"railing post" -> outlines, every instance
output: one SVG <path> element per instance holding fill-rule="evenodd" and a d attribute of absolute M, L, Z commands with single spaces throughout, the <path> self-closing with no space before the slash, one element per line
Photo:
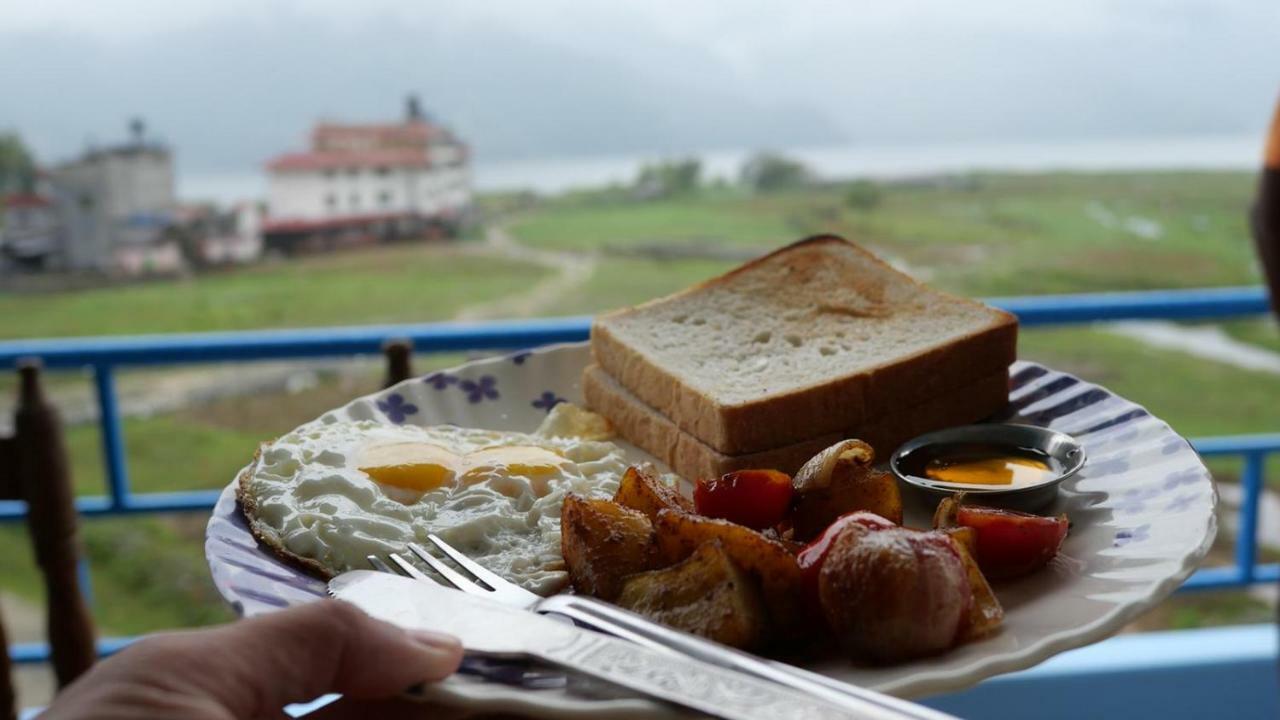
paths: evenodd
<path fill-rule="evenodd" d="M 1243 583 L 1248 584 L 1254 582 L 1257 551 L 1257 530 L 1260 500 L 1265 470 L 1265 454 L 1257 451 L 1245 454 L 1241 479 L 1242 499 L 1235 551 L 1236 564 L 1240 571 Z"/>
<path fill-rule="evenodd" d="M 94 378 L 100 414 L 100 426 L 107 485 L 113 509 L 121 509 L 127 506 L 130 495 L 130 487 L 123 443 L 113 369 L 110 365 L 100 364 L 94 366 Z"/>

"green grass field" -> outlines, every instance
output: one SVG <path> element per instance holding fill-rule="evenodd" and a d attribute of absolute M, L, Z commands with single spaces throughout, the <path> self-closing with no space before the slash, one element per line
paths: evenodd
<path fill-rule="evenodd" d="M 768 249 L 811 234 L 833 232 L 867 244 L 913 268 L 941 287 L 981 296 L 1245 284 L 1258 281 L 1245 215 L 1254 182 L 1248 173 L 1137 173 L 1117 174 L 976 175 L 941 187 L 885 186 L 879 206 L 863 211 L 846 208 L 840 187 L 757 196 L 719 190 L 699 197 L 656 202 L 587 203 L 579 199 L 552 202 L 512 225 L 513 234 L 531 245 L 556 249 L 617 251 L 690 244 Z M 1158 224 L 1158 238 L 1147 235 Z"/>
<path fill-rule="evenodd" d="M 527 264 L 498 258 L 460 254 L 449 247 L 406 245 L 347 251 L 327 256 L 317 256 L 184 280 L 169 280 L 58 294 L 0 294 L 0 339 L 10 338 L 206 331 L 431 321 L 449 318 L 463 306 L 516 292 L 540 278 L 545 271 Z"/>
<path fill-rule="evenodd" d="M 535 247 L 596 254 L 596 270 L 583 285 L 567 290 L 541 314 L 586 314 L 661 296 L 736 265 L 725 255 L 758 253 L 810 234 L 832 231 L 863 242 L 940 286 L 977 296 L 1246 284 L 1258 281 L 1244 218 L 1254 179 L 1247 173 L 1132 173 L 1092 175 L 978 175 L 940 186 L 883 186 L 881 202 L 872 210 L 848 209 L 838 186 L 757 197 L 722 188 L 693 197 L 649 202 L 592 199 L 589 194 L 541 201 L 512 218 L 509 228 L 518 241 Z M 523 264 L 440 248 L 402 246 L 350 252 L 204 277 L 57 295 L 0 295 L 0 338 L 423 321 L 449 318 L 464 306 L 517 292 L 546 274 Z M 1024 331 L 1020 354 L 1098 382 L 1144 405 L 1188 436 L 1280 430 L 1280 376 L 1244 370 L 1155 349 L 1095 327 Z M 124 422 L 133 487 L 140 491 L 223 487 L 259 443 L 377 386 L 376 372 L 367 378 L 342 381 L 328 376 L 313 390 L 225 399 L 199 408 Z M 210 586 L 202 555 L 203 518 L 129 518 L 86 521 L 82 533 L 93 566 L 98 617 L 109 632 L 126 633 L 209 623 L 229 616 Z M 97 428 L 79 427 L 67 431 L 78 491 L 96 494 L 104 487 Z M 1159 623 L 1179 625 L 1230 621 L 1258 613 L 1253 604 L 1181 598 Z M 0 554 L 4 587 L 35 599 L 39 586 L 20 527 L 5 527 L 0 536 L 18 551 Z M 1280 351 L 1280 334 L 1269 319 L 1224 324 L 1231 336 Z M 419 359 L 420 372 L 462 359 Z M 1230 462 L 1213 465 L 1224 479 L 1236 470 Z"/>

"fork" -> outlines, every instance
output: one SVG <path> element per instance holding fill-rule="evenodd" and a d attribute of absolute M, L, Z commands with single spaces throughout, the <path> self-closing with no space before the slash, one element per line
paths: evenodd
<path fill-rule="evenodd" d="M 433 546 L 473 577 L 468 577 L 416 543 L 408 543 L 408 550 L 454 588 L 470 594 L 485 596 L 495 601 L 535 612 L 560 615 L 598 631 L 656 650 L 687 656 L 813 694 L 856 711 L 865 712 L 865 703 L 870 702 L 908 718 L 923 720 L 941 720 L 952 716 L 877 692 L 847 684 L 783 663 L 765 659 L 715 643 L 700 637 L 662 626 L 637 614 L 586 596 L 560 594 L 544 598 L 509 582 L 468 557 L 434 534 L 428 534 L 427 538 Z M 402 574 L 423 582 L 437 582 L 399 553 L 389 553 L 390 565 L 375 554 L 367 556 L 368 562 L 377 570 Z"/>

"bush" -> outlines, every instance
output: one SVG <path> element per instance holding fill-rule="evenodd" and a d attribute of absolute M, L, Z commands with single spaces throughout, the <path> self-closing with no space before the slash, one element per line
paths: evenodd
<path fill-rule="evenodd" d="M 642 167 L 633 185 L 633 195 L 642 199 L 650 199 L 692 194 L 699 188 L 701 179 L 701 162 L 695 158 L 686 158 L 647 164 Z"/>
<path fill-rule="evenodd" d="M 755 192 L 773 192 L 802 187 L 813 181 L 813 174 L 803 163 L 778 154 L 766 153 L 758 153 L 745 162 L 740 172 L 740 180 L 743 185 Z"/>
<path fill-rule="evenodd" d="M 877 184 L 868 180 L 858 180 L 849 184 L 845 193 L 845 205 L 851 209 L 863 212 L 872 210 L 878 206 L 881 200 L 881 190 Z"/>

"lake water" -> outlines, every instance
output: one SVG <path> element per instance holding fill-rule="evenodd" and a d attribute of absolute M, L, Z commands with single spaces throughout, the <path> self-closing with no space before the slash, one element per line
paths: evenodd
<path fill-rule="evenodd" d="M 860 177 L 888 179 L 982 170 L 1025 172 L 1057 170 L 1094 171 L 1164 169 L 1253 169 L 1261 163 L 1262 139 L 1259 134 L 1020 142 L 978 142 L 942 144 L 858 145 L 789 148 L 780 151 L 804 162 L 824 178 L 838 179 Z M 528 189 L 546 193 L 632 180 L 642 164 L 662 156 L 632 154 L 626 155 L 574 158 L 554 158 L 509 162 L 476 162 L 475 187 L 482 191 Z M 185 200 L 210 199 L 226 202 L 265 197 L 265 175 L 259 170 L 236 173 L 183 174 L 179 167 L 179 195 Z M 750 150 L 719 150 L 699 153 L 707 177 L 734 178 Z"/>

